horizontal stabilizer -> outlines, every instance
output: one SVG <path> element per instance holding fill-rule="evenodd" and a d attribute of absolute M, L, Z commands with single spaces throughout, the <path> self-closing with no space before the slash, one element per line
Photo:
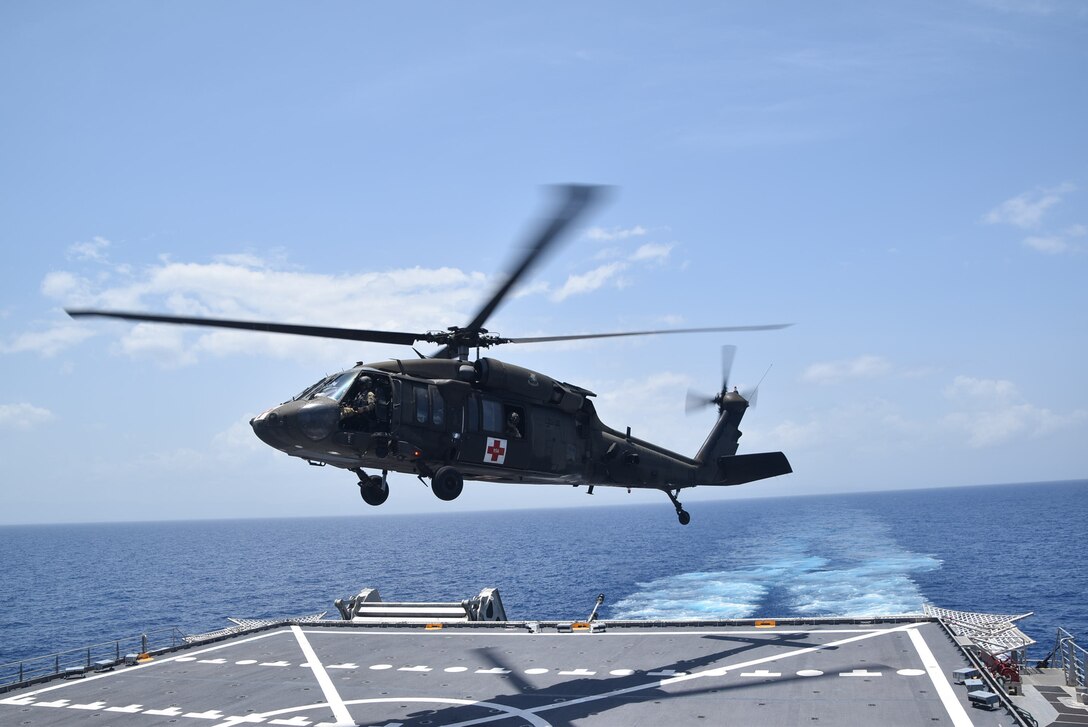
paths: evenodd
<path fill-rule="evenodd" d="M 749 482 L 791 473 L 792 468 L 783 452 L 768 452 L 718 457 L 718 478 L 710 484 L 729 485 L 737 485 Z"/>

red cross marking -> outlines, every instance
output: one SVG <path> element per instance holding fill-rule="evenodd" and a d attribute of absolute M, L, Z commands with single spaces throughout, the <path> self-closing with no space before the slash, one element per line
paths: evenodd
<path fill-rule="evenodd" d="M 501 439 L 493 439 L 486 449 L 486 454 L 490 456 L 490 462 L 497 462 L 504 457 L 506 450 Z"/>

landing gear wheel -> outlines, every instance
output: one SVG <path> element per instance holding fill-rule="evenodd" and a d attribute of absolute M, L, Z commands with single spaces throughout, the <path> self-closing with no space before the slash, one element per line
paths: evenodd
<path fill-rule="evenodd" d="M 389 493 L 388 484 L 383 476 L 374 475 L 364 480 L 360 480 L 360 494 L 363 500 L 368 504 L 372 506 L 378 506 L 382 504 L 387 500 Z"/>
<path fill-rule="evenodd" d="M 457 498 L 461 493 L 463 489 L 463 477 L 459 471 L 452 467 L 448 466 L 443 466 L 432 476 L 431 488 L 435 495 L 440 499 L 446 501 L 451 501 Z"/>
<path fill-rule="evenodd" d="M 675 491 L 664 490 L 665 493 L 670 499 L 675 508 L 680 524 L 685 525 L 689 524 L 691 517 L 689 513 L 683 509 L 682 505 L 678 499 L 678 495 L 681 490 L 678 487 Z"/>

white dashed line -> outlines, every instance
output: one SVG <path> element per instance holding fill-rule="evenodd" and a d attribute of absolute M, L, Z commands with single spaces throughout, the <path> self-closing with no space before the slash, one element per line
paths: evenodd
<path fill-rule="evenodd" d="M 75 709 L 93 711 L 101 710 L 106 706 L 105 702 L 98 701 L 93 703 L 83 704 L 73 704 L 68 708 Z"/>
<path fill-rule="evenodd" d="M 143 705 L 139 704 L 132 704 L 124 707 L 109 707 L 105 709 L 105 711 L 112 712 L 135 714 L 141 712 Z"/>

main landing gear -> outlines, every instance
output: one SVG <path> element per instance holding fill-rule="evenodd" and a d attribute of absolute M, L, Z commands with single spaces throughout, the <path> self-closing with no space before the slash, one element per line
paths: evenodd
<path fill-rule="evenodd" d="M 443 466 L 438 469 L 432 477 L 431 488 L 434 494 L 440 499 L 446 501 L 451 501 L 457 498 L 461 493 L 463 489 L 463 476 L 456 468 L 449 466 Z"/>
<path fill-rule="evenodd" d="M 683 508 L 677 497 L 681 489 L 678 488 L 672 491 L 664 490 L 665 494 L 669 497 L 676 510 L 679 521 L 681 525 L 685 525 L 689 524 L 691 518 L 689 513 L 685 510 Z"/>
<path fill-rule="evenodd" d="M 360 495 L 365 502 L 372 506 L 378 506 L 382 504 L 387 500 L 389 493 L 387 481 L 387 471 L 383 471 L 383 475 L 377 475 L 367 476 L 363 470 L 360 469 L 355 471 L 359 478 Z"/>

